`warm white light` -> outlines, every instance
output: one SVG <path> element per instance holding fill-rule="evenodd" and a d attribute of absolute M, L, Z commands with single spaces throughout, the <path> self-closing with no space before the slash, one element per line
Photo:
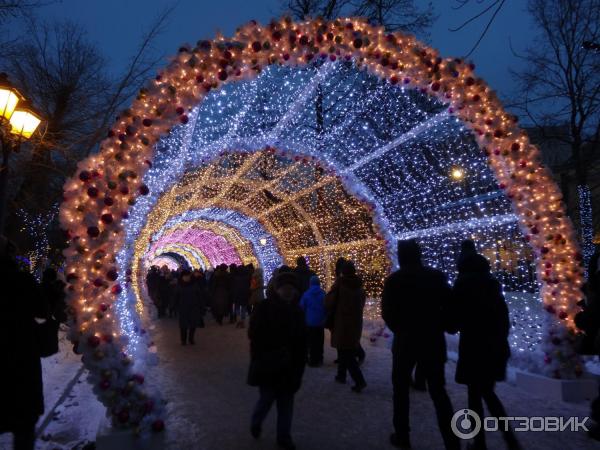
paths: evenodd
<path fill-rule="evenodd" d="M 35 114 L 30 111 L 26 110 L 15 110 L 10 119 L 11 133 L 21 136 L 27 139 L 29 139 L 35 131 L 41 122 L 41 119 L 36 116 Z"/>
<path fill-rule="evenodd" d="M 451 172 L 451 177 L 455 180 L 461 180 L 464 178 L 465 174 L 465 172 L 463 168 L 459 167 L 454 167 Z"/>
<path fill-rule="evenodd" d="M 262 246 L 265 246 L 267 243 L 267 239 L 265 238 L 261 238 L 260 241 L 259 241 Z"/>
<path fill-rule="evenodd" d="M 0 86 L 0 116 L 8 120 L 10 119 L 19 101 L 19 97 L 15 91 L 7 87 Z"/>

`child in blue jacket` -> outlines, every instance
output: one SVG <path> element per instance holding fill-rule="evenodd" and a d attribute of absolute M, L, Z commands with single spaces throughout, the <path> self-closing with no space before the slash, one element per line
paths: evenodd
<path fill-rule="evenodd" d="M 300 306 L 305 313 L 308 339 L 308 365 L 311 367 L 317 367 L 323 364 L 324 340 L 324 327 L 326 318 L 326 314 L 324 304 L 325 293 L 320 284 L 318 276 L 312 276 L 309 283 L 309 287 L 303 295 L 300 301 Z"/>

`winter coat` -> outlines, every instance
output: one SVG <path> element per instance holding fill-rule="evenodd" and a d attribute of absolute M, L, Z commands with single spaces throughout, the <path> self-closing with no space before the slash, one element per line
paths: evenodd
<path fill-rule="evenodd" d="M 11 431 L 16 427 L 35 423 L 44 410 L 44 404 L 40 353 L 37 334 L 38 325 L 34 317 L 45 318 L 48 306 L 44 304 L 42 295 L 33 277 L 28 273 L 20 271 L 14 261 L 7 259 L 0 263 L 0 284 L 6 288 L 2 298 L 2 314 L 0 314 L 0 353 L 3 359 L 0 374 L 0 396 L 2 403 L 0 410 L 0 432 Z"/>
<path fill-rule="evenodd" d="M 453 289 L 453 312 L 456 319 L 456 329 L 460 331 L 459 352 L 456 373 L 456 382 L 463 384 L 479 383 L 488 384 L 505 379 L 507 362 L 510 356 L 508 337 L 510 327 L 508 310 L 502 292 L 500 283 L 488 272 L 480 273 L 466 272 L 458 277 Z"/>
<path fill-rule="evenodd" d="M 265 299 L 264 291 L 265 289 L 262 271 L 256 270 L 253 274 L 251 278 L 250 287 L 250 294 L 249 305 L 255 306 L 259 303 Z"/>
<path fill-rule="evenodd" d="M 302 294 L 309 288 L 310 284 L 310 279 L 317 274 L 315 272 L 309 269 L 308 266 L 298 266 L 293 269 L 293 273 L 297 276 L 298 280 L 299 280 L 300 294 Z"/>
<path fill-rule="evenodd" d="M 147 275 L 146 282 L 148 294 L 155 305 L 157 305 L 159 298 L 159 288 L 161 281 L 161 277 L 160 273 L 156 270 L 150 270 Z"/>
<path fill-rule="evenodd" d="M 388 327 L 394 334 L 393 351 L 397 353 L 418 361 L 436 363 L 442 363 L 446 361 L 446 344 L 444 332 L 447 326 L 445 318 L 450 307 L 451 290 L 447 282 L 446 276 L 439 270 L 419 265 L 405 267 L 393 273 L 385 280 L 382 298 L 382 317 Z"/>
<path fill-rule="evenodd" d="M 174 300 L 175 306 L 178 312 L 179 324 L 180 328 L 193 328 L 199 325 L 205 312 L 205 298 L 203 290 L 192 280 L 187 283 L 182 280 L 179 284 L 175 291 Z"/>
<path fill-rule="evenodd" d="M 360 345 L 360 339 L 362 335 L 363 318 L 363 314 L 366 298 L 366 294 L 364 290 L 362 281 L 357 275 L 352 276 L 342 276 L 337 280 L 325 299 L 325 306 L 328 314 L 333 314 L 333 328 L 331 331 L 331 346 L 339 350 L 344 350 L 357 349 Z"/>
<path fill-rule="evenodd" d="M 325 292 L 320 286 L 319 280 L 317 277 L 313 277 L 309 288 L 302 296 L 300 302 L 300 306 L 305 313 L 306 325 L 310 327 L 323 327 L 326 319 L 325 308 Z"/>
<path fill-rule="evenodd" d="M 302 310 L 297 306 L 283 301 L 276 297 L 271 297 L 258 304 L 250 319 L 249 332 L 251 361 L 248 376 L 248 384 L 252 386 L 268 387 L 278 391 L 296 393 L 300 387 L 306 360 L 306 329 Z"/>
<path fill-rule="evenodd" d="M 250 296 L 250 275 L 246 269 L 243 267 L 238 269 L 235 273 L 231 275 L 231 297 L 232 301 L 235 305 L 239 305 L 244 307 L 248 305 L 249 300 Z"/>
<path fill-rule="evenodd" d="M 210 288 L 211 296 L 211 312 L 217 317 L 221 317 L 229 313 L 231 308 L 230 285 L 229 281 L 230 277 L 228 273 L 219 269 L 215 272 L 211 278 L 211 290 Z"/>
<path fill-rule="evenodd" d="M 158 307 L 163 307 L 165 308 L 172 303 L 174 292 L 172 284 L 172 277 L 164 275 L 160 277 L 158 285 Z"/>

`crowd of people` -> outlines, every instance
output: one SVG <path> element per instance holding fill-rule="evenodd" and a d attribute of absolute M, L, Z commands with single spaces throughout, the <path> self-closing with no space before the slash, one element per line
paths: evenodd
<path fill-rule="evenodd" d="M 194 344 L 196 328 L 203 327 L 208 309 L 220 326 L 228 316 L 230 324 L 243 329 L 249 314 L 250 364 L 247 377 L 248 384 L 259 388 L 259 397 L 252 413 L 250 430 L 253 438 L 260 438 L 264 419 L 274 403 L 277 407 L 277 442 L 282 449 L 295 449 L 291 434 L 294 398 L 300 388 L 306 365 L 317 368 L 323 364 L 326 329 L 330 331 L 331 345 L 337 352 L 335 382 L 346 383 L 348 375 L 354 381 L 350 391 L 360 394 L 368 385 L 360 368 L 366 356 L 361 341 L 366 293 L 354 263 L 343 258 L 336 262 L 335 281 L 326 293 L 319 278 L 309 267 L 304 257 L 299 257 L 294 268 L 283 266 L 276 269 L 265 286 L 262 270 L 252 266 L 220 265 L 213 271 L 170 270 L 153 266 L 147 275 L 148 294 L 157 307 L 159 317 L 178 317 L 182 345 Z M 458 275 L 452 287 L 443 272 L 424 265 L 417 241 L 409 240 L 398 243 L 399 269 L 386 278 L 381 299 L 381 316 L 393 335 L 392 354 L 393 428 L 389 443 L 398 448 L 410 449 L 409 392 L 411 386 L 430 393 L 445 449 L 460 449 L 460 441 L 451 429 L 451 419 L 455 410 L 445 388 L 446 343 L 445 333 L 460 333 L 455 381 L 466 386 L 469 408 L 483 418 L 483 402 L 493 417 L 509 416 L 495 391 L 495 384 L 505 378 L 510 351 L 508 340 L 510 323 L 501 285 L 492 275 L 488 261 L 478 253 L 473 241 L 464 241 L 456 264 Z M 64 285 L 53 269 L 46 269 L 40 283 L 18 265 L 14 246 L 0 238 L 0 276 L 24 301 L 4 302 L 5 311 L 0 317 L 0 348 L 6 363 L 0 375 L 0 392 L 4 407 L 0 413 L 0 432 L 12 432 L 16 449 L 33 449 L 35 424 L 44 409 L 40 358 L 51 355 L 58 350 L 57 330 L 60 323 L 66 321 Z M 599 354 L 597 337 L 600 332 L 600 255 L 595 254 L 590 265 L 586 300 L 576 322 L 588 338 L 589 354 Z M 503 429 L 503 435 L 509 450 L 522 448 L 511 430 Z M 472 448 L 486 449 L 485 432 L 475 436 Z M 600 420 L 600 399 L 593 403 L 593 419 Z M 13 389 L 25 385 L 27 389 Z"/>
<path fill-rule="evenodd" d="M 147 293 L 158 310 L 158 317 L 178 317 L 180 328 L 182 345 L 194 344 L 195 329 L 204 327 L 204 318 L 209 309 L 218 324 L 223 326 L 223 321 L 229 318 L 229 322 L 239 328 L 245 328 L 246 317 L 264 297 L 264 286 L 262 269 L 254 268 L 252 264 L 247 265 L 223 264 L 210 271 L 184 269 L 170 270 L 165 265 L 161 268 L 154 266 L 149 269 L 146 279 Z"/>

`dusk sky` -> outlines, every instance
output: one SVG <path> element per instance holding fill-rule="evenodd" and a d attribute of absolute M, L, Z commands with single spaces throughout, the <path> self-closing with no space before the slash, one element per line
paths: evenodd
<path fill-rule="evenodd" d="M 144 1 L 138 0 L 63 0 L 38 10 L 38 15 L 42 20 L 67 19 L 82 24 L 88 31 L 90 40 L 98 44 L 109 62 L 107 70 L 118 71 L 125 66 L 128 58 L 134 53 L 143 33 L 162 9 L 173 4 L 173 1 L 159 0 Z M 156 51 L 166 56 L 174 54 L 182 43 L 194 43 L 199 39 L 212 37 L 218 30 L 227 36 L 232 35 L 236 27 L 252 19 L 265 23 L 271 18 L 281 15 L 281 0 L 222 0 L 215 2 L 195 0 L 178 0 L 164 32 L 156 43 Z M 477 73 L 506 99 L 515 88 L 508 68 L 518 68 L 523 63 L 511 53 L 509 40 L 516 50 L 522 50 L 533 41 L 535 31 L 525 10 L 523 0 L 508 0 L 481 44 L 471 58 L 477 66 Z M 463 9 L 455 10 L 457 0 L 432 0 L 438 17 L 432 28 L 428 43 L 440 50 L 443 56 L 460 56 L 467 53 L 478 37 L 486 22 L 480 19 L 460 32 L 450 32 L 449 28 L 455 27 L 481 9 L 482 5 L 474 1 Z"/>

